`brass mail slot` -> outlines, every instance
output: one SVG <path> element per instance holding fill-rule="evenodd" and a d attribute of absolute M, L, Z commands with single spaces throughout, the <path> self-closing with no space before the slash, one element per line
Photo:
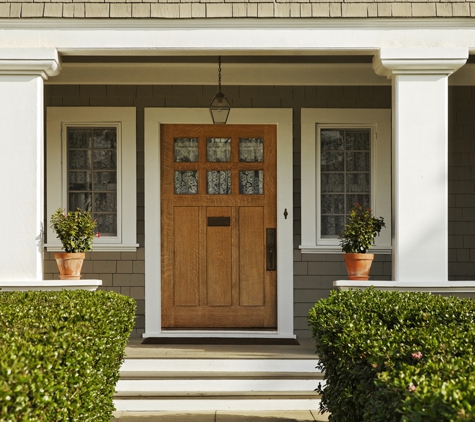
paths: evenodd
<path fill-rule="evenodd" d="M 230 217 L 208 217 L 208 226 L 230 226 Z"/>

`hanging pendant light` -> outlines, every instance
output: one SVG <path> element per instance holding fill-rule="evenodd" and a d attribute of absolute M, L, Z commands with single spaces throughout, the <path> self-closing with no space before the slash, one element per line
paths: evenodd
<path fill-rule="evenodd" d="M 214 124 L 226 124 L 230 111 L 231 107 L 229 102 L 225 96 L 221 91 L 221 56 L 219 56 L 218 61 L 218 91 L 215 95 L 213 99 L 209 108 L 212 119 Z"/>

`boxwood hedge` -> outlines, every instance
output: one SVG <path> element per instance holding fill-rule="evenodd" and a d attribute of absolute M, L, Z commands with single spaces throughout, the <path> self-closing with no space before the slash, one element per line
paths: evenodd
<path fill-rule="evenodd" d="M 22 421 L 26 422 L 47 421 L 110 421 L 114 409 L 112 400 L 127 341 L 134 323 L 135 300 L 112 292 L 77 291 L 54 292 L 0 292 L 0 422 Z"/>
<path fill-rule="evenodd" d="M 326 385 L 316 388 L 322 395 L 321 410 L 331 412 L 330 421 L 347 422 L 369 421 L 373 422 L 464 421 L 475 421 L 475 302 L 471 300 L 412 292 L 383 292 L 370 289 L 362 291 L 333 291 L 329 298 L 320 301 L 309 311 L 309 325 L 314 337 L 320 366 L 325 372 Z"/>

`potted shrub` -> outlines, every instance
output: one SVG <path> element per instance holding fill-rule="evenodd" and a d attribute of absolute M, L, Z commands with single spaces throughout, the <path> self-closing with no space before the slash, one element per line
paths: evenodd
<path fill-rule="evenodd" d="M 350 281 L 351 280 L 368 280 L 370 270 L 374 255 L 366 253 L 368 249 L 372 247 L 375 237 L 380 234 L 381 229 L 385 226 L 384 217 L 375 218 L 372 214 L 371 209 L 365 209 L 357 202 L 351 209 L 344 232 L 340 236 L 340 245 L 345 253 L 344 257 Z"/>
<path fill-rule="evenodd" d="M 60 279 L 65 280 L 76 280 L 80 278 L 82 266 L 85 256 L 85 252 L 92 251 L 92 244 L 94 236 L 100 237 L 99 233 L 95 234 L 94 229 L 97 221 L 93 219 L 88 211 L 83 211 L 79 208 L 75 211 L 70 211 L 66 213 L 63 209 L 58 208 L 51 218 L 51 226 L 54 231 L 61 242 L 65 252 L 61 253 L 55 253 L 55 257 L 60 274 Z"/>

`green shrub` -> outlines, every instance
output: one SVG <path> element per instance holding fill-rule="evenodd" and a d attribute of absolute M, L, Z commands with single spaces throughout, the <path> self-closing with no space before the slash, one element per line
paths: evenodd
<path fill-rule="evenodd" d="M 330 421 L 346 422 L 447 421 L 475 421 L 475 302 L 467 299 L 411 292 L 382 292 L 371 289 L 361 291 L 333 291 L 329 298 L 320 301 L 309 311 L 309 325 L 316 343 L 319 365 L 325 372 L 326 385 L 317 389 L 322 395 L 321 410 L 331 412 Z"/>
<path fill-rule="evenodd" d="M 71 421 L 105 421 L 110 422 L 114 408 L 112 400 L 127 342 L 134 323 L 135 300 L 112 292 L 93 292 L 77 290 L 56 292 L 5 292 L 0 294 L 0 421 L 44 422 Z"/>

